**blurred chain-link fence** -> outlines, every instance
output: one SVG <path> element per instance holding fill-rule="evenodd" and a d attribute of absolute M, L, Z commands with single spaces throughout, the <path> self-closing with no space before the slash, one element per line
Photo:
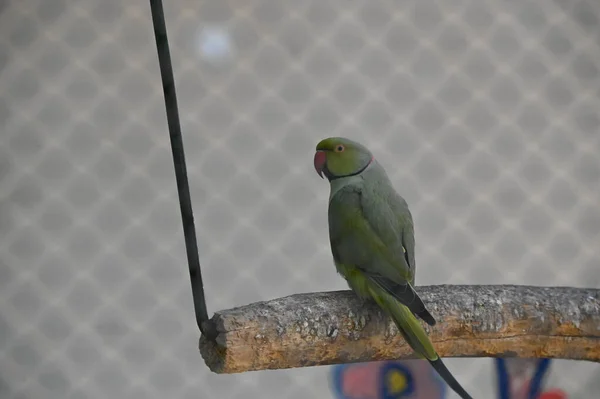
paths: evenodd
<path fill-rule="evenodd" d="M 408 200 L 416 220 L 418 284 L 461 283 L 517 283 L 599 287 L 600 177 L 600 3 L 593 0 L 312 1 L 250 0 L 242 1 L 164 0 L 169 30 L 209 311 L 300 292 L 347 288 L 334 270 L 329 249 L 326 217 L 328 186 L 312 170 L 313 149 L 319 139 L 334 135 L 348 136 L 368 145 L 387 169 L 400 193 Z M 0 248 L 0 397 L 13 399 L 154 398 L 330 398 L 328 367 L 217 376 L 208 372 L 199 354 L 163 100 L 148 1 L 106 0 L 0 1 Z M 576 398 L 595 398 L 600 388 L 600 370 L 597 365 L 563 361 L 555 363 L 552 378 Z M 450 359 L 447 364 L 475 397 L 492 397 L 492 360 Z"/>

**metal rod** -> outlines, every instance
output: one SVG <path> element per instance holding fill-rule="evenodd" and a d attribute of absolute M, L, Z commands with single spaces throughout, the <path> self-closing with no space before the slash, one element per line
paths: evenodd
<path fill-rule="evenodd" d="M 150 4 L 163 88 L 166 111 L 178 193 L 185 241 L 196 319 L 200 331 L 209 338 L 213 338 L 216 334 L 209 321 L 206 304 L 198 252 L 193 213 L 192 209 L 180 123 L 173 72 L 168 41 L 163 5 L 161 0 L 150 0 Z"/>

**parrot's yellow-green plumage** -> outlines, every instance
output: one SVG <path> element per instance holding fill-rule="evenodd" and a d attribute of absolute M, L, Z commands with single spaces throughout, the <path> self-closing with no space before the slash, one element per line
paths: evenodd
<path fill-rule="evenodd" d="M 448 385 L 464 399 L 472 398 L 454 378 L 437 354 L 417 316 L 433 327 L 436 322 L 413 288 L 416 269 L 413 219 L 406 202 L 394 189 L 385 171 L 365 146 L 346 138 L 332 137 L 323 140 L 317 144 L 314 159 L 315 169 L 321 177 L 325 176 L 330 181 L 330 191 L 328 215 L 331 250 L 337 270 L 346 280 L 350 288 L 362 298 L 374 300 L 382 309 L 390 315 L 403 337 L 419 357 L 428 360 Z"/>

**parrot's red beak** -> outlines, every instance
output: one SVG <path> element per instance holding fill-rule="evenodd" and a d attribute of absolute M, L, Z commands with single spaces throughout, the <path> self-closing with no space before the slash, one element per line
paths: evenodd
<path fill-rule="evenodd" d="M 327 158 L 326 155 L 327 154 L 323 151 L 318 151 L 315 153 L 314 160 L 314 166 L 316 171 L 321 178 L 323 178 L 323 170 L 325 166 Z"/>

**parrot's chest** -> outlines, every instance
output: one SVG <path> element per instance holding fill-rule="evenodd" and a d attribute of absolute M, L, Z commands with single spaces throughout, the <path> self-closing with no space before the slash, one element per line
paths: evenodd
<path fill-rule="evenodd" d="M 363 184 L 363 179 L 359 174 L 354 176 L 350 176 L 338 179 L 331 181 L 330 186 L 330 192 L 329 201 L 331 202 L 338 192 L 345 187 L 350 186 L 354 186 L 358 187 Z"/>
<path fill-rule="evenodd" d="M 372 257 L 373 247 L 373 239 L 369 235 L 371 229 L 364 215 L 363 202 L 368 200 L 362 191 L 363 187 L 359 184 L 347 184 L 340 186 L 337 180 L 332 182 L 332 191 L 328 210 L 329 232 L 332 253 L 337 263 L 348 265 L 362 265 L 369 262 Z M 337 270 L 344 276 L 350 273 L 351 269 Z"/>

